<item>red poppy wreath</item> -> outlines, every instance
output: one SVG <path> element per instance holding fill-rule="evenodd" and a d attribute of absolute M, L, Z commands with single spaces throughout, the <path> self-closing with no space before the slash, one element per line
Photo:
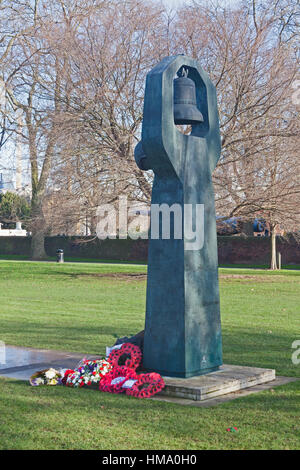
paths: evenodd
<path fill-rule="evenodd" d="M 110 354 L 108 358 L 108 362 L 114 367 L 119 366 L 119 361 L 122 356 L 129 356 L 125 362 L 125 367 L 130 368 L 136 370 L 140 363 L 141 363 L 142 355 L 141 351 L 139 347 L 130 343 L 125 343 L 118 349 L 114 349 Z"/>
<path fill-rule="evenodd" d="M 133 381 L 137 380 L 137 376 L 134 370 L 125 366 L 114 366 L 113 370 L 104 375 L 99 384 L 99 390 L 105 392 L 116 393 L 120 393 L 125 392 L 126 388 L 123 388 L 124 383 L 129 380 L 133 380 Z"/>
<path fill-rule="evenodd" d="M 160 375 L 156 373 L 149 373 L 147 374 L 143 374 L 137 375 L 137 380 L 130 389 L 126 389 L 126 394 L 132 396 L 140 398 L 149 398 L 162 390 L 165 386 L 164 381 Z M 148 385 L 145 387 L 146 383 Z"/>

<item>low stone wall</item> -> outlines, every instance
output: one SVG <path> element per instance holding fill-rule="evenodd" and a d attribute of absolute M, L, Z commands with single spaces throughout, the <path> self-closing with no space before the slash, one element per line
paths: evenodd
<path fill-rule="evenodd" d="M 48 256 L 55 256 L 58 248 L 64 249 L 65 258 L 86 258 L 104 260 L 139 261 L 146 261 L 148 252 L 148 240 L 133 240 L 129 239 L 123 240 L 115 239 L 117 240 L 91 240 L 91 238 L 69 237 L 46 237 L 45 246 Z M 269 237 L 252 237 L 228 236 L 218 236 L 218 246 L 219 264 L 250 264 L 267 265 L 270 263 L 271 241 Z M 0 237 L 0 255 L 19 255 L 30 256 L 31 237 Z M 293 237 L 286 239 L 277 236 L 277 250 L 282 254 L 282 264 L 300 264 L 300 246 Z"/>
<path fill-rule="evenodd" d="M 1 236 L 0 239 L 0 255 L 21 255 L 28 256 L 30 255 L 31 237 L 17 237 L 11 236 L 7 237 Z"/>
<path fill-rule="evenodd" d="M 218 237 L 218 248 L 219 264 L 270 264 L 271 256 L 271 241 L 270 237 L 257 237 L 227 236 L 222 237 Z M 300 264 L 300 245 L 293 237 L 285 238 L 277 236 L 277 252 L 280 252 L 282 257 L 282 264 Z"/>
<path fill-rule="evenodd" d="M 109 260 L 136 261 L 146 261 L 148 252 L 148 240 L 117 239 L 113 240 L 109 239 L 103 240 L 78 237 L 46 237 L 45 244 L 46 251 L 49 256 L 55 256 L 57 248 L 60 248 L 64 250 L 65 257 L 72 257 L 98 259 Z"/>

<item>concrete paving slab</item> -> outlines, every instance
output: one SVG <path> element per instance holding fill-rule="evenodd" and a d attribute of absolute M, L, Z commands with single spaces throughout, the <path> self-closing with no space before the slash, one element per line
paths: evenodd
<path fill-rule="evenodd" d="M 165 396 L 188 399 L 199 401 L 210 399 L 222 395 L 238 391 L 242 389 L 252 387 L 260 384 L 269 382 L 274 380 L 276 376 L 274 369 L 265 369 L 253 367 L 230 365 L 224 364 L 219 370 L 205 375 L 188 378 L 184 378 L 164 377 L 166 385 L 165 389 L 160 394 Z"/>

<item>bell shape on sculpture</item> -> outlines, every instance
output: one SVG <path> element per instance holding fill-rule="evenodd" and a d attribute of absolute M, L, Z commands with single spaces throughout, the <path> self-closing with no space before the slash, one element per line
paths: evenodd
<path fill-rule="evenodd" d="M 204 121 L 203 116 L 197 107 L 196 96 L 196 92 L 195 85 L 194 81 L 185 76 L 182 76 L 174 79 L 174 121 L 176 125 L 193 125 L 198 124 Z"/>

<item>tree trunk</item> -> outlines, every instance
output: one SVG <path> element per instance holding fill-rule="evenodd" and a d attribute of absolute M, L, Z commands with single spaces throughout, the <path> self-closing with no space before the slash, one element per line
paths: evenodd
<path fill-rule="evenodd" d="M 47 258 L 44 245 L 45 237 L 45 235 L 43 231 L 38 230 L 33 232 L 32 231 L 31 250 L 31 258 L 34 260 L 42 260 Z"/>
<path fill-rule="evenodd" d="M 47 258 L 44 245 L 45 235 L 45 222 L 42 205 L 42 196 L 37 193 L 33 196 L 31 204 L 32 212 L 31 230 L 32 232 L 31 249 L 31 258 L 35 260 L 42 260 Z"/>
<path fill-rule="evenodd" d="M 97 216 L 93 216 L 93 214 L 90 218 L 90 231 L 91 235 L 95 235 L 96 234 L 97 224 Z"/>
<path fill-rule="evenodd" d="M 276 225 L 272 225 L 270 228 L 271 228 L 271 264 L 270 269 L 273 270 L 277 270 L 277 265 L 276 246 Z"/>

